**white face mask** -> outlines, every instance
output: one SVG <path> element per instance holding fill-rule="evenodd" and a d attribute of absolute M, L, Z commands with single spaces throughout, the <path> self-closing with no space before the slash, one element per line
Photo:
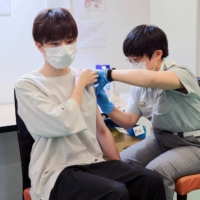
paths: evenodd
<path fill-rule="evenodd" d="M 146 67 L 146 63 L 144 62 L 141 62 L 137 63 L 130 63 L 130 68 L 133 69 L 148 69 Z M 153 69 L 151 70 L 154 71 L 155 71 L 157 64 L 158 61 L 156 61 L 156 63 Z"/>
<path fill-rule="evenodd" d="M 133 69 L 146 69 L 146 63 L 144 62 L 140 62 L 138 63 L 130 63 L 130 68 Z"/>
<path fill-rule="evenodd" d="M 47 62 L 53 67 L 57 69 L 64 69 L 70 66 L 74 59 L 77 51 L 77 47 L 76 43 L 73 44 L 56 47 L 50 48 L 42 48 L 45 50 L 46 54 L 44 56 Z"/>

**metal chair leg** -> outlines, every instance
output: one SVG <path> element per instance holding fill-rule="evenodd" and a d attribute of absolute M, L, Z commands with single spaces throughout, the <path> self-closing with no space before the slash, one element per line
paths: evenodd
<path fill-rule="evenodd" d="M 177 200 L 187 200 L 187 194 L 182 196 L 182 195 L 177 194 Z"/>

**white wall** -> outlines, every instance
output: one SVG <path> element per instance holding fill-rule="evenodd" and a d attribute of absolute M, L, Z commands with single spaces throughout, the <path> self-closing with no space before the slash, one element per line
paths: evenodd
<path fill-rule="evenodd" d="M 42 57 L 37 51 L 33 44 L 32 33 L 31 34 L 32 28 L 33 20 L 36 15 L 40 10 L 44 9 L 44 1 L 40 0 L 12 0 L 11 3 L 11 16 L 9 17 L 1 16 L 0 19 L 0 104 L 11 103 L 13 102 L 13 91 L 15 82 L 19 77 L 28 72 L 38 67 L 42 61 Z"/>
<path fill-rule="evenodd" d="M 76 19 L 105 19 L 107 23 L 107 48 L 100 48 L 80 49 L 72 66 L 79 68 L 86 67 L 93 67 L 97 63 L 109 63 L 112 67 L 123 68 L 129 68 L 122 53 L 122 44 L 128 32 L 136 25 L 144 23 L 149 24 L 150 22 L 162 28 L 166 33 L 168 37 L 170 53 L 169 59 L 175 59 L 177 63 L 187 65 L 197 76 L 199 69 L 198 50 L 199 42 L 198 37 L 199 33 L 198 20 L 198 8 L 199 10 L 198 0 L 150 0 L 106 0 L 106 12 L 90 12 L 81 10 L 80 0 L 71 0 L 72 6 L 72 11 Z M 45 0 L 15 0 L 11 2 L 11 17 L 0 16 L 0 21 L 0 82 L 0 104 L 13 103 L 13 90 L 15 82 L 19 77 L 28 72 L 41 66 L 43 62 L 43 58 L 37 50 L 34 45 L 31 32 L 33 20 L 37 13 L 45 7 Z M 116 93 L 130 90 L 125 84 L 116 84 L 117 88 Z"/>
<path fill-rule="evenodd" d="M 199 9 L 198 0 L 151 0 L 150 8 L 151 12 L 150 17 L 151 24 L 156 25 L 162 29 L 167 35 L 169 43 L 169 58 L 175 60 L 177 64 L 182 64 L 188 66 L 197 77 L 199 71 L 198 62 L 198 58 L 199 54 L 198 49 L 199 43 L 198 39 L 199 35 L 199 27 L 198 23 L 199 23 L 198 17 Z"/>
<path fill-rule="evenodd" d="M 16 80 L 24 74 L 41 66 L 43 62 L 43 58 L 34 45 L 32 37 L 32 23 L 37 13 L 45 7 L 45 0 L 32 0 L 28 1 L 24 0 L 13 0 L 11 3 L 12 8 L 10 17 L 0 17 L 0 48 L 1 46 L 0 55 L 0 104 L 13 103 L 13 90 Z M 125 60 L 122 50 L 122 43 L 129 31 L 135 26 L 142 23 L 150 23 L 150 4 L 149 0 L 106 0 L 106 8 L 105 12 L 90 12 L 81 10 L 80 0 L 71 0 L 72 6 L 72 12 L 76 19 L 82 19 L 86 20 L 93 19 L 105 19 L 107 24 L 107 48 L 100 48 L 80 49 L 77 54 L 77 56 L 72 66 L 74 67 L 81 68 L 93 67 L 99 63 L 107 63 L 116 68 L 127 68 L 129 67 Z M 121 84 L 117 87 L 123 91 L 128 90 L 123 88 Z"/>

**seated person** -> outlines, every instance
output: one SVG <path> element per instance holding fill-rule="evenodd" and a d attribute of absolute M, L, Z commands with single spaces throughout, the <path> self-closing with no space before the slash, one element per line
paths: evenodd
<path fill-rule="evenodd" d="M 159 27 L 151 25 L 139 25 L 132 29 L 125 38 L 123 45 L 124 54 L 127 58 L 132 69 L 124 70 L 117 70 L 99 71 L 98 83 L 96 89 L 97 99 L 102 111 L 108 115 L 115 123 L 127 129 L 133 127 L 142 116 L 150 120 L 152 124 L 153 132 L 150 136 L 125 150 L 120 154 L 121 158 L 124 162 L 133 163 L 145 168 L 158 172 L 163 178 L 165 187 L 166 199 L 171 200 L 173 199 L 175 188 L 175 180 L 188 175 L 200 173 L 200 93 L 199 86 L 195 76 L 188 67 L 177 64 L 173 61 L 167 60 L 168 52 L 168 42 L 166 34 Z M 125 112 L 121 111 L 110 102 L 103 88 L 108 81 L 118 81 L 132 85 L 130 96 Z"/>
<path fill-rule="evenodd" d="M 97 81 L 98 76 L 96 72 L 88 69 L 84 70 L 76 70 L 70 67 L 74 59 L 77 50 L 76 41 L 78 34 L 77 25 L 71 14 L 66 9 L 60 8 L 55 9 L 47 9 L 40 12 L 35 18 L 32 31 L 35 44 L 38 49 L 44 56 L 44 64 L 40 69 L 32 71 L 19 79 L 16 84 L 15 89 L 18 102 L 18 113 L 24 122 L 31 135 L 35 141 L 32 148 L 29 170 L 29 176 L 31 180 L 31 188 L 30 192 L 32 200 L 92 200 L 96 199 L 113 200 L 127 200 L 131 199 L 150 200 L 165 200 L 165 192 L 162 178 L 155 172 L 137 166 L 133 164 L 129 164 L 122 162 L 111 134 L 105 125 L 97 106 L 95 92 L 93 84 Z M 102 157 L 102 149 L 110 161 L 105 161 Z"/>

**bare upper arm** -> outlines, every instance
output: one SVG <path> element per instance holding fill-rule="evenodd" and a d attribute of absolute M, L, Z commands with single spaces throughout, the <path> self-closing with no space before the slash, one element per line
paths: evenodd
<path fill-rule="evenodd" d="M 100 133 L 102 133 L 106 131 L 107 130 L 107 126 L 106 126 L 102 117 L 99 109 L 97 105 L 96 107 L 96 123 L 97 135 Z"/>

